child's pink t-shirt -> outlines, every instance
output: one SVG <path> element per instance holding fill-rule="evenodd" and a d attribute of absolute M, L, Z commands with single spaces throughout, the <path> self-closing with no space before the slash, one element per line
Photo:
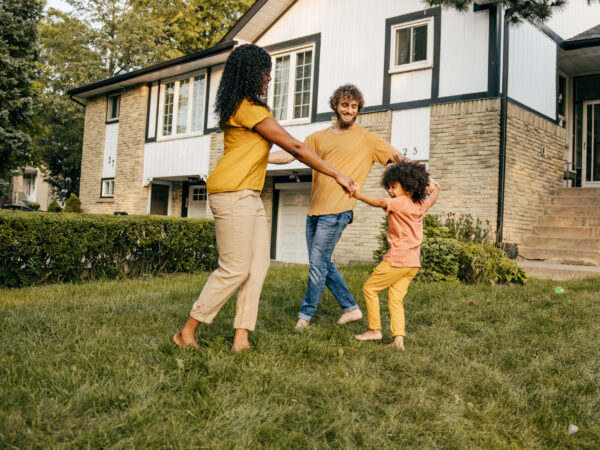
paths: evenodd
<path fill-rule="evenodd" d="M 385 210 L 388 215 L 388 235 L 389 251 L 384 255 L 383 259 L 390 262 L 393 267 L 401 267 L 420 268 L 420 247 L 423 237 L 423 217 L 432 204 L 430 196 L 419 203 L 414 203 L 409 196 L 404 195 L 399 197 L 386 199 L 386 206 Z"/>

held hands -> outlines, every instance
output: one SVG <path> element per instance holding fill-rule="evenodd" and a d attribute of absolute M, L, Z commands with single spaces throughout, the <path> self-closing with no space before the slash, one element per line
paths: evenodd
<path fill-rule="evenodd" d="M 339 174 L 336 180 L 348 194 L 350 198 L 351 197 L 355 194 L 354 193 L 358 188 L 358 184 L 352 180 L 353 179 L 343 174 Z"/>

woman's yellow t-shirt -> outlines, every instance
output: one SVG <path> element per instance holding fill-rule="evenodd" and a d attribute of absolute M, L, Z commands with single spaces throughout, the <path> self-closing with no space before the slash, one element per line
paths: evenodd
<path fill-rule="evenodd" d="M 215 168 L 206 181 L 208 193 L 214 193 L 236 191 L 247 189 L 262 191 L 265 179 L 269 152 L 272 144 L 252 129 L 265 118 L 273 117 L 267 108 L 250 103 L 247 99 L 244 99 L 226 123 L 224 131 L 224 155 L 219 159 Z"/>

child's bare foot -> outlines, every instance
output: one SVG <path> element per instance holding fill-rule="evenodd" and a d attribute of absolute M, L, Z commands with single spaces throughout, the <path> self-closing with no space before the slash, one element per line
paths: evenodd
<path fill-rule="evenodd" d="M 356 321 L 361 320 L 363 316 L 361 311 L 358 308 L 351 311 L 342 314 L 337 323 L 341 325 L 344 324 Z"/>
<path fill-rule="evenodd" d="M 404 342 L 404 337 L 402 336 L 395 336 L 393 342 L 385 346 L 389 348 L 394 348 L 400 350 L 405 351 Z"/>
<path fill-rule="evenodd" d="M 235 329 L 234 341 L 231 350 L 236 352 L 240 352 L 244 350 L 248 350 L 253 349 L 248 339 L 248 329 Z"/>
<path fill-rule="evenodd" d="M 354 336 L 356 340 L 362 341 L 377 340 L 381 340 L 382 338 L 382 334 L 380 330 L 373 330 L 369 329 L 364 333 L 357 335 Z"/>
<path fill-rule="evenodd" d="M 184 349 L 192 347 L 199 349 L 197 342 L 195 340 L 194 335 L 188 336 L 184 333 L 184 328 L 175 334 L 172 339 L 175 344 Z"/>

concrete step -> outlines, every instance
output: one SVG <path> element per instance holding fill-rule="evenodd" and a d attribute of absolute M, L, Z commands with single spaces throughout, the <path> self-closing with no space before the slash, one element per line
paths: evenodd
<path fill-rule="evenodd" d="M 600 251 L 600 239 L 594 238 L 559 237 L 543 236 L 528 234 L 523 237 L 523 244 L 528 247 L 549 248 L 554 248 L 592 250 L 596 250 Z"/>
<path fill-rule="evenodd" d="M 596 216 L 578 216 L 574 215 L 570 216 L 565 215 L 555 216 L 543 215 L 545 216 L 539 216 L 537 221 L 539 226 L 549 226 L 584 227 L 596 227 L 600 226 L 600 215 Z"/>
<path fill-rule="evenodd" d="M 549 205 L 560 206 L 593 206 L 600 207 L 600 193 L 599 195 L 581 196 L 561 195 L 557 196 L 553 196 L 550 198 Z"/>
<path fill-rule="evenodd" d="M 527 260 L 538 260 L 556 264 L 565 264 L 589 266 L 600 266 L 600 250 L 587 250 L 564 248 L 531 247 L 527 246 L 519 246 L 518 253 L 521 258 Z"/>
<path fill-rule="evenodd" d="M 593 237 L 600 238 L 600 226 L 596 227 L 590 226 L 591 227 L 577 226 L 545 226 L 535 225 L 533 228 L 533 233 L 538 236 L 540 236 L 574 238 L 591 238 Z"/>
<path fill-rule="evenodd" d="M 600 195 L 600 188 L 560 188 L 556 190 L 555 195 L 562 196 L 576 196 L 581 197 L 596 196 Z"/>
<path fill-rule="evenodd" d="M 526 273 L 529 277 L 533 277 L 545 279 L 560 280 L 580 279 L 594 277 L 600 277 L 600 267 L 563 264 L 553 264 L 545 262 L 524 260 L 518 259 L 517 263 Z"/>
<path fill-rule="evenodd" d="M 580 216 L 600 216 L 600 206 L 554 206 L 550 205 L 545 207 L 545 215 L 560 216 L 569 216 L 573 215 Z"/>

